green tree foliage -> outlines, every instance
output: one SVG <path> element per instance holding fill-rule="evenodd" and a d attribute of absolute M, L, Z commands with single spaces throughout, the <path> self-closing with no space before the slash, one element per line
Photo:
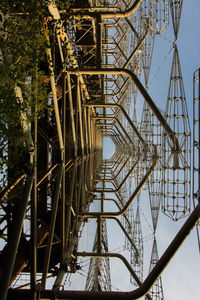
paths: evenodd
<path fill-rule="evenodd" d="M 47 77 L 48 75 L 48 65 L 45 50 L 48 47 L 44 32 L 44 19 L 49 17 L 48 6 L 48 1 L 42 0 L 34 1 L 36 0 L 1 0 L 0 7 L 0 100 L 0 168 L 2 174 L 6 174 L 6 170 L 11 164 L 11 167 L 20 166 L 21 153 L 23 153 L 25 146 L 24 142 L 26 137 L 21 128 L 20 120 L 22 112 L 26 114 L 29 124 L 34 118 L 34 106 L 37 99 L 38 117 L 40 117 L 44 111 L 49 106 L 48 102 L 49 84 Z M 55 2 L 57 6 L 63 9 L 69 9 L 71 2 L 59 0 Z M 23 103 L 16 98 L 15 89 L 16 85 L 21 88 L 23 97 Z M 1 176 L 0 180 L 3 185 L 2 180 L 6 182 L 5 178 Z"/>

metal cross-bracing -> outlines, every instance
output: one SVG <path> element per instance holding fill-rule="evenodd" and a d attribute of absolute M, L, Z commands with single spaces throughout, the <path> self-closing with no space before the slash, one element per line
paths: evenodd
<path fill-rule="evenodd" d="M 175 44 L 171 73 L 168 96 L 166 110 L 166 118 L 173 129 L 179 143 L 180 150 L 176 154 L 172 155 L 172 149 L 173 147 L 167 139 L 164 132 L 163 155 L 163 186 L 162 188 L 163 198 L 162 211 L 175 220 L 181 218 L 189 213 L 190 207 L 190 151 L 190 128 L 187 109 L 184 89 L 182 76 L 178 52 L 176 45 Z"/>
<path fill-rule="evenodd" d="M 133 231 L 133 240 L 138 250 L 138 253 L 135 252 L 134 249 L 131 249 L 131 263 L 134 267 L 134 270 L 142 282 L 143 280 L 143 259 L 144 261 L 143 245 L 142 232 L 140 216 L 139 205 L 139 197 L 141 196 L 138 196 L 137 207 L 135 218 L 133 221 L 134 226 Z M 131 282 L 135 285 L 137 286 L 137 284 L 133 278 L 131 276 Z"/>
<path fill-rule="evenodd" d="M 91 291 L 89 290 L 98 291 L 111 291 L 111 287 L 110 272 L 109 258 L 107 257 L 103 257 L 101 258 L 91 258 L 87 277 L 86 285 L 85 289 Z M 106 227 L 106 222 L 105 220 L 101 221 L 98 220 L 98 226 L 95 239 L 93 248 L 93 252 L 108 252 L 107 232 Z"/>
<path fill-rule="evenodd" d="M 183 0 L 177 1 L 171 0 L 169 1 L 170 3 L 171 14 L 173 26 L 175 38 L 176 40 L 178 35 L 180 23 L 181 17 L 182 8 L 183 4 Z"/>
<path fill-rule="evenodd" d="M 189 120 L 178 51 L 175 42 L 167 104 L 165 114 L 162 100 L 158 105 L 150 91 L 151 73 L 154 62 L 153 54 L 157 38 L 173 26 L 175 41 L 177 40 L 183 1 L 145 0 L 71 1 L 51 0 L 33 5 L 25 2 L 0 6 L 0 68 L 5 71 L 5 78 L 0 86 L 0 105 L 2 109 L 0 129 L 4 134 L 0 140 L 2 174 L 0 196 L 0 299 L 140 299 L 164 299 L 161 274 L 191 230 L 196 224 L 198 235 L 200 218 L 198 201 L 199 189 L 199 69 L 194 75 L 193 184 L 193 206 L 191 214 L 159 259 L 159 229 L 161 212 L 176 221 L 190 214 L 191 153 Z M 11 85 L 8 95 L 1 93 L 6 87 L 5 81 Z M 170 24 L 169 13 L 170 7 L 172 19 Z M 16 44 L 16 51 L 13 45 L 14 40 Z M 10 113 L 17 106 L 16 112 Z"/>
<path fill-rule="evenodd" d="M 199 200 L 199 195 L 200 189 L 199 191 L 200 173 L 200 145 L 199 147 L 200 139 L 200 129 L 199 125 L 200 119 L 200 102 L 199 104 L 200 98 L 200 69 L 199 69 L 194 72 L 193 79 L 193 185 L 192 189 L 193 205 L 194 207 Z M 199 226 L 199 222 L 196 226 L 198 243 L 199 249 L 200 251 L 200 245 Z"/>
<path fill-rule="evenodd" d="M 152 288 L 150 292 L 150 296 L 151 295 L 153 299 L 158 299 L 156 300 L 163 299 L 164 299 L 162 284 L 162 281 L 160 276 Z M 150 271 L 151 271 L 157 262 L 159 258 L 158 255 L 157 245 L 155 237 L 154 238 L 152 252 L 150 264 Z"/>

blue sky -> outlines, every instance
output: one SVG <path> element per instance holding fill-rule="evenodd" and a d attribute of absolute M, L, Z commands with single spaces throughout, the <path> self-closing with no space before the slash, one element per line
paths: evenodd
<path fill-rule="evenodd" d="M 162 275 L 165 300 L 173 300 L 200 299 L 199 292 L 199 272 L 200 264 L 199 251 L 197 246 L 196 231 L 195 228 L 189 236 L 173 259 L 166 268 Z M 190 122 L 192 131 L 193 83 L 193 73 L 200 65 L 200 40 L 198 37 L 200 21 L 199 22 L 200 2 L 197 0 L 192 1 L 184 1 L 183 5 L 181 22 L 177 42 L 184 84 Z M 161 36 L 157 36 L 154 51 L 149 82 L 151 83 L 149 87 L 149 93 L 158 106 L 163 110 L 165 110 L 172 61 L 173 51 L 169 52 L 173 46 L 173 41 L 174 37 L 171 21 L 168 31 Z M 160 256 L 162 254 L 178 231 L 181 227 L 185 220 L 181 221 L 175 223 L 166 217 L 160 214 L 157 233 L 158 251 Z M 119 264 L 115 261 L 112 265 L 115 271 L 113 273 L 116 277 L 114 285 L 119 284 L 123 290 L 130 289 L 128 282 L 127 277 L 119 275 Z M 145 253 L 145 264 L 148 264 L 149 257 L 149 253 Z M 143 191 L 141 198 L 143 202 L 147 196 Z M 152 241 L 149 241 L 146 246 L 150 250 Z M 126 272 L 122 265 L 120 268 L 125 274 Z M 144 231 L 147 224 L 143 224 Z M 146 272 L 149 266 L 145 266 Z"/>

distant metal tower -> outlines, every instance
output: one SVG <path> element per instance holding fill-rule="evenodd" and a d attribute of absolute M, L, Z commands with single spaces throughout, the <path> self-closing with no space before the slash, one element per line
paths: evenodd
<path fill-rule="evenodd" d="M 150 292 L 152 299 L 159 300 L 164 300 L 163 290 L 161 276 L 156 282 L 152 288 Z M 150 267 L 149 272 L 151 272 L 153 268 L 156 264 L 159 259 L 158 254 L 156 239 L 154 238 L 152 250 L 151 260 L 150 263 Z"/>
<path fill-rule="evenodd" d="M 143 281 L 143 269 L 144 249 L 143 243 L 142 232 L 140 216 L 139 205 L 139 195 L 137 198 L 137 207 L 134 222 L 133 230 L 132 235 L 133 241 L 138 250 L 138 253 L 135 253 L 134 249 L 132 247 L 131 252 L 131 265 L 133 266 L 136 273 L 141 282 Z M 133 278 L 131 276 L 131 282 L 132 284 L 137 286 L 137 284 Z"/>
<path fill-rule="evenodd" d="M 85 290 L 91 291 L 111 291 L 110 267 L 109 262 L 109 258 L 103 258 L 92 258 L 90 259 L 90 263 L 88 273 Z M 101 226 L 100 230 L 102 231 L 101 234 L 101 241 L 99 241 L 99 232 L 96 233 L 95 238 L 94 245 L 92 250 L 93 252 L 108 253 L 108 244 L 107 237 L 106 222 L 107 221 L 103 220 L 100 226 Z"/>
<path fill-rule="evenodd" d="M 190 181 L 191 173 L 191 134 L 188 114 L 184 88 L 180 63 L 177 46 L 174 42 L 174 50 L 169 87 L 168 96 L 165 114 L 166 114 L 166 119 L 173 130 L 178 147 L 172 144 L 167 137 L 165 131 L 163 133 L 164 142 L 163 140 L 162 159 L 163 168 L 162 177 L 162 194 L 163 198 L 162 209 L 164 213 L 174 220 L 177 220 L 189 214 L 190 210 L 190 189 L 191 179 Z M 181 15 L 182 1 L 176 2 L 170 1 L 172 21 L 174 30 L 175 42 L 177 39 Z"/>
<path fill-rule="evenodd" d="M 178 36 L 179 28 L 180 24 L 181 16 L 183 1 L 183 0 L 178 1 L 172 0 L 169 1 L 170 3 L 171 14 L 173 26 L 174 31 L 175 39 L 176 40 Z"/>

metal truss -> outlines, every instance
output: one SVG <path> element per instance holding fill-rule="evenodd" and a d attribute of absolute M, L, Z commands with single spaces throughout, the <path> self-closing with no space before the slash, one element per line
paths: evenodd
<path fill-rule="evenodd" d="M 152 297 L 152 299 L 159 299 L 163 300 L 164 298 L 162 284 L 161 276 L 156 282 L 152 288 L 150 292 L 150 294 Z M 155 237 L 153 243 L 151 259 L 150 264 L 150 271 L 151 271 L 159 259 L 158 255 L 157 244 Z"/>
<path fill-rule="evenodd" d="M 89 267 L 87 280 L 85 289 L 89 291 L 91 290 L 96 291 L 111 291 L 111 284 L 110 273 L 109 258 L 107 257 L 103 257 L 101 258 L 91 258 Z M 93 252 L 103 252 L 108 253 L 108 245 L 107 238 L 106 221 L 104 220 L 100 222 L 99 221 L 98 226 L 97 232 L 96 234 L 94 243 Z"/>
<path fill-rule="evenodd" d="M 177 220 L 189 214 L 190 208 L 190 129 L 177 47 L 174 43 L 174 52 L 166 114 L 161 112 L 147 90 L 152 62 L 154 41 L 157 34 L 162 34 L 169 25 L 169 4 L 171 9 L 175 39 L 177 39 L 182 5 L 182 1 L 140 0 L 81 1 L 75 0 L 68 12 L 51 0 L 47 5 L 47 15 L 42 20 L 46 44 L 44 66 L 39 66 L 44 74 L 41 78 L 45 83 L 48 91 L 46 101 L 48 105 L 43 115 L 38 115 L 37 100 L 35 106 L 35 117 L 32 123 L 25 127 L 26 114 L 21 116 L 22 126 L 27 134 L 26 147 L 28 156 L 29 168 L 27 172 L 18 174 L 14 168 L 8 168 L 7 177 L 7 186 L 0 192 L 0 231 L 2 239 L 2 246 L 0 256 L 0 281 L 3 288 L 0 291 L 0 299 L 83 299 L 137 299 L 143 297 L 150 299 L 164 299 L 161 278 L 161 274 L 199 219 L 199 166 L 196 162 L 199 157 L 199 69 L 194 76 L 194 153 L 194 170 L 193 187 L 194 209 L 163 255 L 159 259 L 156 238 L 161 199 L 162 211 L 173 220 Z M 142 194 L 144 190 L 149 200 L 148 204 L 153 226 L 153 242 L 149 274 L 144 279 L 144 243 L 141 213 Z M 130 292 L 113 291 L 111 263 L 112 258 L 120 260 L 127 268 L 133 288 Z M 109 222 L 112 221 L 124 234 L 123 254 L 113 252 L 110 248 Z M 86 270 L 85 290 L 76 290 L 67 288 L 65 279 Z M 105 158 L 104 142 L 107 138 L 112 142 L 115 150 L 107 149 L 108 158 Z M 23 103 L 23 94 L 17 84 L 15 92 L 18 99 Z M 89 249 L 84 248 L 84 238 L 89 238 Z M 9 148 L 8 159 L 12 159 L 12 149 Z M 138 111 L 138 107 L 143 105 L 141 117 Z M 88 265 L 84 270 L 80 258 Z M 86 258 L 91 258 L 88 264 Z"/>
<path fill-rule="evenodd" d="M 189 122 L 186 102 L 181 70 L 178 52 L 176 45 L 175 44 L 171 73 L 168 96 L 166 110 L 166 118 L 173 129 L 179 142 L 180 147 L 179 156 L 179 162 L 172 157 L 170 142 L 166 139 L 166 135 L 164 132 L 164 140 L 162 153 L 163 175 L 163 183 L 162 187 L 163 201 L 162 208 L 163 212 L 175 220 L 183 217 L 189 213 L 190 209 L 190 191 L 191 153 L 190 146 L 191 142 L 190 137 L 191 135 Z"/>
<path fill-rule="evenodd" d="M 181 18 L 181 14 L 182 10 L 183 0 L 179 1 L 170 0 L 169 2 L 170 2 L 171 15 L 172 19 L 173 26 L 175 38 L 176 40 L 178 36 L 180 22 Z"/>
<path fill-rule="evenodd" d="M 134 265 L 134 270 L 142 282 L 143 280 L 143 265 L 144 253 L 143 249 L 144 245 L 143 246 L 142 232 L 140 216 L 139 205 L 139 197 L 141 196 L 138 196 L 137 203 L 137 208 L 135 218 L 133 221 L 134 227 L 132 232 L 133 238 L 133 240 L 138 250 L 138 256 L 131 248 L 131 263 L 133 267 Z M 130 280 L 133 284 L 137 286 L 137 285 L 134 279 L 131 276 Z"/>

